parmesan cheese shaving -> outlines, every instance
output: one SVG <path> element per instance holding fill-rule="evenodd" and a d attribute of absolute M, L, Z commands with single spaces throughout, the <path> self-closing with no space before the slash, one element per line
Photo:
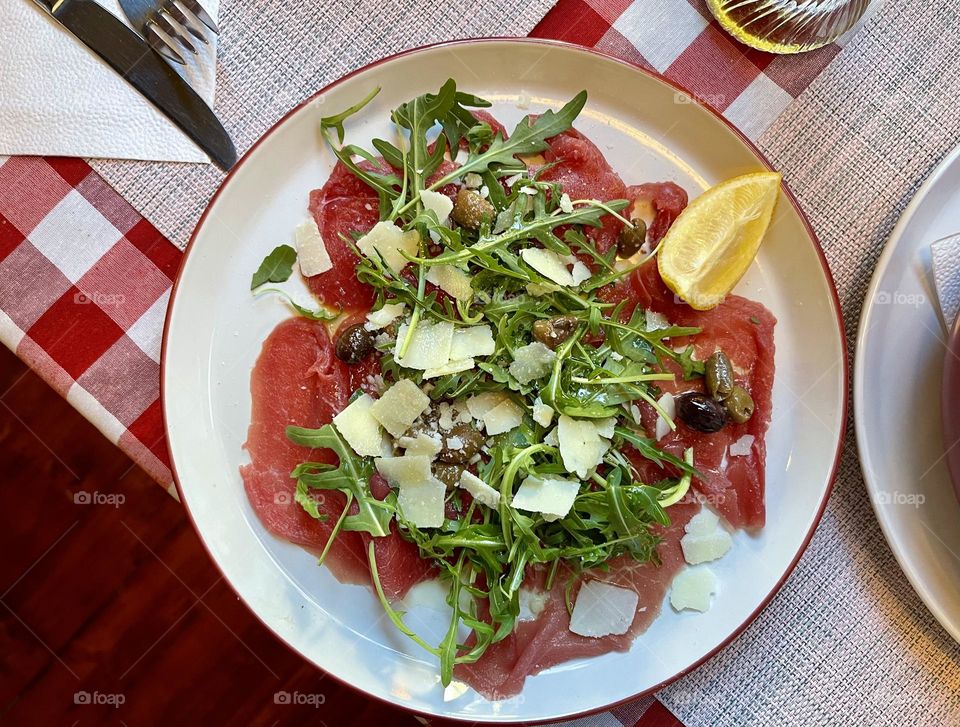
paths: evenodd
<path fill-rule="evenodd" d="M 403 435 L 420 415 L 429 407 L 430 399 L 411 379 L 402 379 L 386 390 L 383 394 L 371 407 L 370 413 L 395 438 Z"/>
<path fill-rule="evenodd" d="M 381 428 L 380 424 L 372 415 L 370 410 L 374 403 L 374 399 L 368 394 L 364 393 L 333 418 L 333 424 L 354 451 L 361 456 L 381 456 L 391 448 Z"/>
<path fill-rule="evenodd" d="M 320 274 L 332 269 L 333 265 L 326 248 L 315 220 L 310 218 L 299 225 L 295 230 L 295 239 L 297 248 L 299 265 L 303 275 L 308 277 Z"/>
<path fill-rule="evenodd" d="M 392 222 L 380 221 L 366 234 L 357 241 L 357 247 L 366 257 L 373 257 L 376 252 L 394 275 L 398 275 L 409 262 L 403 253 L 413 257 L 418 253 L 420 240 L 419 235 L 415 230 L 404 232 Z"/>
<path fill-rule="evenodd" d="M 635 591 L 599 581 L 593 580 L 583 584 L 579 590 L 570 621 L 569 630 L 581 636 L 596 638 L 617 634 L 623 634 L 628 631 L 636 615 L 639 597 Z"/>
<path fill-rule="evenodd" d="M 524 262 L 543 276 L 560 285 L 570 287 L 574 286 L 574 280 L 563 259 L 556 252 L 540 248 L 527 248 L 522 250 L 520 254 Z"/>

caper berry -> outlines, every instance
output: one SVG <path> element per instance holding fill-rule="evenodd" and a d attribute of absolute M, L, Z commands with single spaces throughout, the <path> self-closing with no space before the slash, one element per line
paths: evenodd
<path fill-rule="evenodd" d="M 432 470 L 434 476 L 439 480 L 445 484 L 448 489 L 456 488 L 465 469 L 464 465 L 438 463 L 433 465 Z"/>
<path fill-rule="evenodd" d="M 738 424 L 746 423 L 752 416 L 755 409 L 755 404 L 750 394 L 743 387 L 735 386 L 728 397 L 725 401 L 725 406 L 731 420 Z"/>
<path fill-rule="evenodd" d="M 717 351 L 708 358 L 705 363 L 705 377 L 707 390 L 715 399 L 725 400 L 729 397 L 735 386 L 733 366 L 726 354 L 721 351 Z"/>
<path fill-rule="evenodd" d="M 532 332 L 534 339 L 542 343 L 550 349 L 555 350 L 575 332 L 578 322 L 577 318 L 571 315 L 563 315 L 547 319 L 542 319 L 535 321 L 532 327 Z"/>
<path fill-rule="evenodd" d="M 460 423 L 443 435 L 443 446 L 438 456 L 438 460 L 444 463 L 464 465 L 479 451 L 485 440 L 484 435 L 479 431 L 468 424 Z"/>
<path fill-rule="evenodd" d="M 678 416 L 687 426 L 698 431 L 706 433 L 714 433 L 722 429 L 726 422 L 727 414 L 724 406 L 705 394 L 698 392 L 688 392 L 676 398 L 675 402 Z"/>
<path fill-rule="evenodd" d="M 496 211 L 492 204 L 475 191 L 461 188 L 457 195 L 451 215 L 452 219 L 458 224 L 469 229 L 479 229 L 482 223 L 491 221 Z"/>
<path fill-rule="evenodd" d="M 363 324 L 354 324 L 341 331 L 336 339 L 335 350 L 336 357 L 349 364 L 355 364 L 367 357 L 374 350 L 374 343 L 372 333 L 366 330 Z"/>
<path fill-rule="evenodd" d="M 632 226 L 625 225 L 619 234 L 617 248 L 617 254 L 619 258 L 624 259 L 631 257 L 639 251 L 646 241 L 647 229 L 645 222 L 642 219 L 636 218 L 631 221 Z"/>

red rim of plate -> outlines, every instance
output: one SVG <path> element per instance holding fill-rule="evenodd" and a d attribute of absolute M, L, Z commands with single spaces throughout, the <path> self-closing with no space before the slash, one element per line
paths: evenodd
<path fill-rule="evenodd" d="M 555 40 L 505 36 L 438 42 L 396 53 L 357 69 L 322 88 L 282 116 L 244 153 L 227 175 L 208 203 L 190 238 L 172 288 L 164 322 L 160 363 L 160 392 L 165 436 L 170 440 L 165 391 L 165 369 L 170 319 L 184 268 L 197 237 L 212 207 L 237 170 L 245 163 L 255 149 L 294 114 L 331 89 L 359 74 L 396 59 L 431 49 L 483 43 L 511 42 L 552 46 L 599 57 L 628 67 L 684 94 L 719 120 L 752 152 L 759 164 L 773 172 L 774 167 L 754 144 L 736 127 L 718 112 L 682 86 L 656 72 L 595 49 Z M 570 720 L 605 711 L 652 694 L 699 667 L 725 648 L 750 625 L 779 591 L 791 574 L 808 545 L 822 518 L 836 479 L 844 442 L 848 410 L 847 395 L 843 394 L 841 425 L 832 468 L 824 495 L 812 524 L 796 554 L 775 586 L 751 614 L 716 647 L 695 662 L 658 684 L 620 700 L 556 718 L 562 720 Z M 438 717 L 452 721 L 478 723 L 476 719 L 423 712 L 370 693 L 332 674 L 305 657 L 277 633 L 246 602 L 222 571 L 203 538 L 184 497 L 175 462 L 171 455 L 171 471 L 178 494 L 190 521 L 209 557 L 239 598 L 262 624 L 293 652 L 339 682 L 365 696 L 397 709 L 432 718 Z M 782 189 L 804 226 L 818 256 L 832 296 L 843 357 L 843 392 L 849 389 L 848 355 L 840 301 L 826 257 L 811 224 L 784 180 Z M 522 720 L 514 724 L 533 724 L 539 720 Z"/>
<path fill-rule="evenodd" d="M 960 500 L 960 447 L 956 447 L 960 432 L 960 409 L 957 405 L 960 400 L 960 316 L 955 323 L 948 343 L 943 370 L 941 393 L 941 414 L 944 443 L 948 468 L 956 495 Z"/>

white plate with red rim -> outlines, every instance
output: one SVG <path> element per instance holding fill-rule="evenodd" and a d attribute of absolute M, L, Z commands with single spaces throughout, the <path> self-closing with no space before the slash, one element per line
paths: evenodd
<path fill-rule="evenodd" d="M 388 110 L 414 96 L 437 88 L 452 74 L 464 89 L 494 101 L 493 113 L 510 129 L 523 115 L 558 107 L 586 87 L 590 99 L 575 125 L 601 148 L 627 184 L 672 179 L 694 196 L 712 184 L 739 174 L 770 168 L 755 149 L 725 121 L 664 80 L 624 62 L 570 45 L 542 41 L 494 39 L 443 44 L 396 55 L 341 79 L 287 115 L 242 158 L 213 199 L 195 231 L 170 302 L 163 347 L 162 396 L 169 444 L 180 495 L 207 550 L 239 596 L 277 636 L 312 663 L 370 696 L 421 713 L 474 722 L 550 721 L 598 710 L 654 690 L 707 660 L 745 627 L 785 581 L 817 525 L 829 495 L 843 437 L 846 383 L 845 349 L 838 301 L 823 254 L 793 198 L 783 193 L 762 250 L 736 292 L 764 303 L 778 318 L 773 420 L 767 439 L 767 527 L 757 535 L 735 534 L 733 550 L 713 566 L 722 586 L 707 614 L 676 613 L 668 606 L 629 651 L 565 663 L 528 679 L 520 696 L 491 702 L 458 682 L 443 690 L 435 662 L 392 628 L 370 588 L 339 584 L 310 554 L 267 533 L 247 502 L 237 468 L 248 460 L 242 448 L 250 418 L 249 376 L 263 340 L 288 311 L 279 300 L 250 297 L 249 277 L 273 246 L 292 239 L 294 227 L 305 218 L 308 193 L 321 185 L 336 162 L 317 132 L 319 118 L 352 105 L 377 85 L 384 89 L 363 114 L 348 121 L 348 139 L 361 145 L 389 133 Z M 424 628 L 439 627 L 441 615 L 420 607 L 411 617 Z"/>

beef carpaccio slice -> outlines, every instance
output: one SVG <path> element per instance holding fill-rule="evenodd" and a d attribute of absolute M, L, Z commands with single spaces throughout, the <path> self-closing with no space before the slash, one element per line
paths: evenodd
<path fill-rule="evenodd" d="M 595 144 L 578 131 L 571 129 L 547 140 L 548 147 L 542 155 L 549 166 L 540 174 L 540 180 L 560 183 L 571 200 L 594 199 L 605 202 L 610 200 L 627 198 L 627 187 L 609 164 Z M 587 233 L 602 254 L 615 245 L 623 224 L 613 216 L 605 215 L 601 229 L 588 228 Z"/>
<path fill-rule="evenodd" d="M 274 534 L 316 552 L 323 548 L 345 503 L 344 495 L 336 491 L 324 492 L 320 511 L 329 515 L 326 523 L 312 518 L 294 500 L 295 482 L 289 474 L 300 463 L 306 461 L 337 463 L 336 455 L 328 449 L 311 450 L 290 442 L 284 434 L 288 425 L 316 428 L 330 422 L 335 414 L 344 408 L 353 389 L 349 367 L 334 356 L 331 339 L 323 323 L 294 318 L 280 323 L 265 342 L 251 377 L 252 415 L 246 446 L 252 462 L 242 467 L 241 472 L 248 498 L 259 519 Z M 391 597 L 401 597 L 409 587 L 430 574 L 430 565 L 419 557 L 415 546 L 393 533 L 388 537 L 374 539 L 378 568 L 385 591 Z M 365 533 L 341 532 L 335 540 L 325 562 L 340 581 L 355 583 L 369 583 Z M 389 489 L 381 480 L 370 485 L 377 496 L 384 497 Z"/>

